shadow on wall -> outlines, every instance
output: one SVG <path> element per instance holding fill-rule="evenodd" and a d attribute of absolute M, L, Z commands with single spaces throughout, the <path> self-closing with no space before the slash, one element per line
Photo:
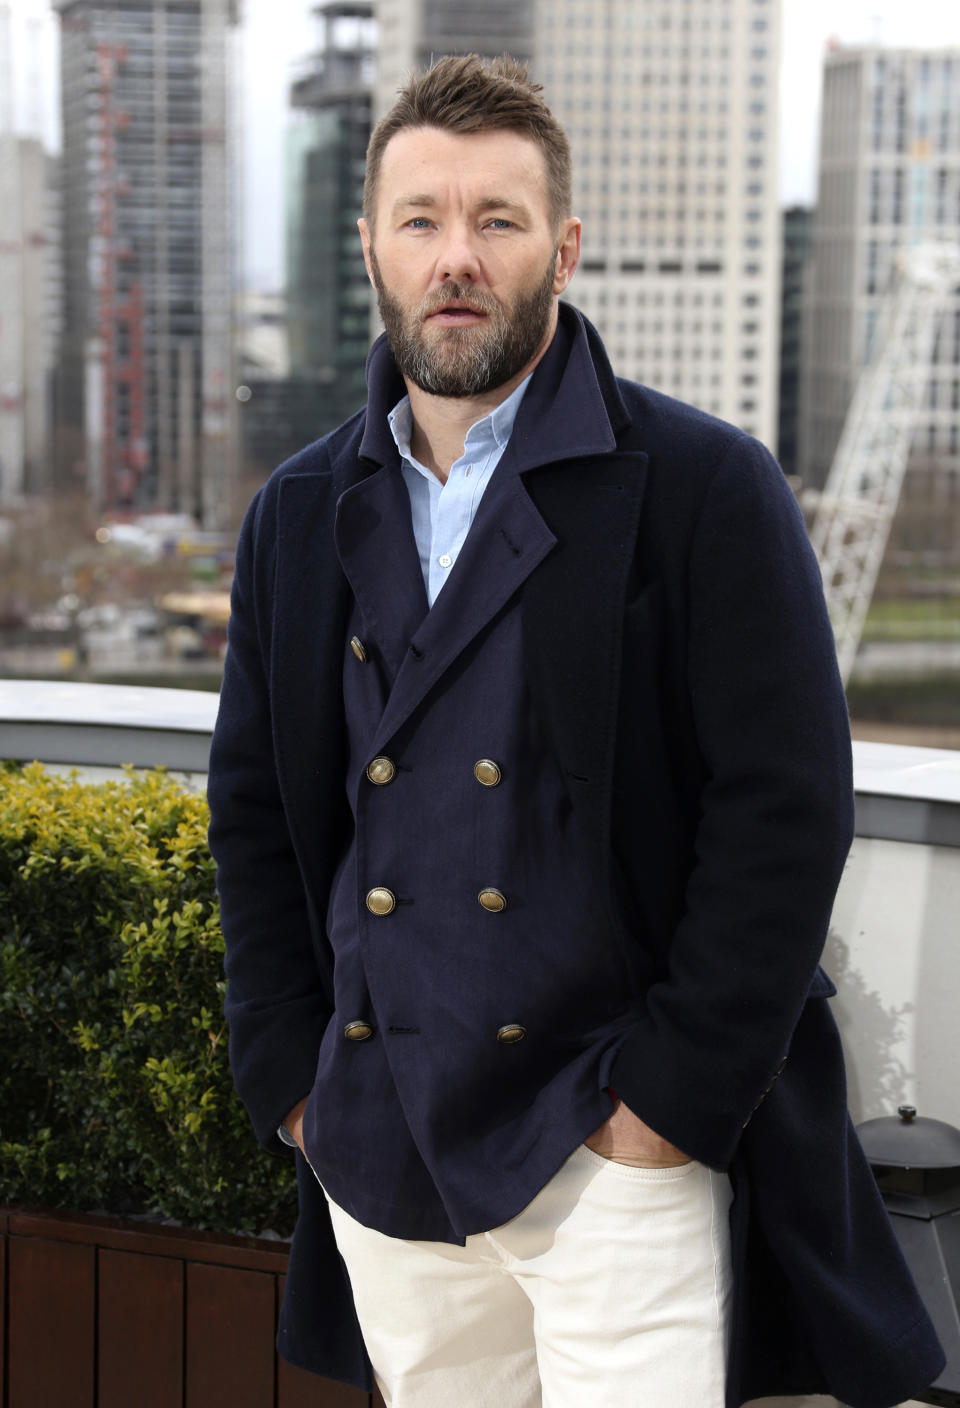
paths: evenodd
<path fill-rule="evenodd" d="M 848 1102 L 856 1122 L 863 1118 L 862 1112 L 886 1111 L 891 1114 L 908 1099 L 913 1075 L 896 1054 L 907 1039 L 907 1019 L 914 1011 L 910 1002 L 887 1008 L 878 993 L 867 986 L 861 973 L 851 962 L 850 947 L 835 930 L 830 930 L 825 947 L 822 963 L 838 987 L 838 993 L 832 1005 L 847 1047 Z M 847 1040 L 847 1033 L 855 1033 L 855 1042 Z M 853 1045 L 856 1051 L 856 1060 L 851 1058 Z"/>
<path fill-rule="evenodd" d="M 931 847 L 920 925 L 924 940 L 920 949 L 916 984 L 917 1018 L 915 1040 L 918 1107 L 921 1114 L 942 1119 L 960 1128 L 960 1103 L 958 1099 L 956 1014 L 960 1008 L 960 963 L 957 950 L 957 916 L 960 912 L 960 856 L 955 848 Z"/>

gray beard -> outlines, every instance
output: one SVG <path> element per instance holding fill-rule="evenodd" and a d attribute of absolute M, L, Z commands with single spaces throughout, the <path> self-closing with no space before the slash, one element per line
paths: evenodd
<path fill-rule="evenodd" d="M 374 254 L 371 258 L 379 309 L 394 357 L 401 372 L 423 391 L 440 397 L 465 398 L 486 394 L 510 381 L 533 357 L 545 339 L 553 306 L 555 252 L 540 284 L 529 293 L 518 295 L 509 314 L 493 296 L 468 285 L 450 283 L 444 286 L 445 303 L 463 302 L 487 314 L 483 325 L 446 328 L 429 341 L 423 333 L 423 319 L 428 311 L 436 311 L 436 297 L 426 300 L 409 315 L 386 289 Z"/>

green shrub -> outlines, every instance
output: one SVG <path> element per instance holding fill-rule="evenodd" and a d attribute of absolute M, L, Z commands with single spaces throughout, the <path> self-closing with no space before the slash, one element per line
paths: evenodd
<path fill-rule="evenodd" d="M 153 1212 L 188 1224 L 228 1231 L 291 1230 L 296 1210 L 293 1168 L 259 1149 L 230 1080 L 223 1015 L 222 939 L 211 858 L 206 844 L 207 802 L 158 770 L 96 785 L 50 774 L 40 764 L 0 770 L 0 1202 L 124 1213 Z"/>

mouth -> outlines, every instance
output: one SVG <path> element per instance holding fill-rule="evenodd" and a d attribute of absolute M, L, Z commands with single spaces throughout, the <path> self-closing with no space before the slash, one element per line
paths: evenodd
<path fill-rule="evenodd" d="M 468 326 L 484 320 L 488 315 L 468 305 L 454 303 L 444 306 L 428 316 L 426 321 L 439 325 L 450 326 Z"/>

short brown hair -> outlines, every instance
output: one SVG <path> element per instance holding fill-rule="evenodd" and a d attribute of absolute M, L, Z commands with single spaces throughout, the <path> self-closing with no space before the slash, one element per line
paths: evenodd
<path fill-rule="evenodd" d="M 430 127 L 463 134 L 495 130 L 512 130 L 531 138 L 543 151 L 546 164 L 551 215 L 555 226 L 570 213 L 572 204 L 571 152 L 566 134 L 542 97 L 542 86 L 531 82 L 526 65 L 508 55 L 488 61 L 474 55 L 441 57 L 425 73 L 412 76 L 406 87 L 399 92 L 395 105 L 375 126 L 367 150 L 363 205 L 365 218 L 372 225 L 378 178 L 384 150 L 392 137 L 403 129 Z"/>

